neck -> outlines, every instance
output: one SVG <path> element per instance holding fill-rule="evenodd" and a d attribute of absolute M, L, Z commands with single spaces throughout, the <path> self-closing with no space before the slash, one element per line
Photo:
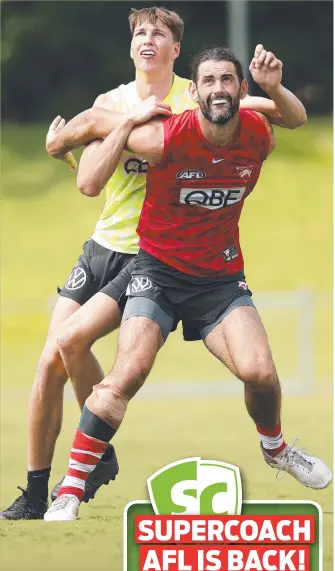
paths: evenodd
<path fill-rule="evenodd" d="M 239 135 L 240 123 L 239 112 L 235 115 L 229 123 L 225 125 L 219 125 L 211 122 L 205 118 L 199 109 L 198 114 L 199 122 L 202 133 L 207 140 L 214 145 L 224 147 L 229 146 L 235 142 Z"/>
<path fill-rule="evenodd" d="M 168 70 L 159 75 L 152 75 L 136 70 L 136 89 L 138 94 L 142 100 L 146 99 L 154 94 L 158 99 L 163 100 L 167 97 L 171 89 L 173 82 L 174 75 L 172 69 L 168 69 Z"/>

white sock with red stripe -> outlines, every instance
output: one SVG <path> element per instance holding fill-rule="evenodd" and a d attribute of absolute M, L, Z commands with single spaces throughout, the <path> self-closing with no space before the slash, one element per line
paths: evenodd
<path fill-rule="evenodd" d="M 84 495 L 86 481 L 89 475 L 94 469 L 104 453 L 107 449 L 108 443 L 91 437 L 86 435 L 78 429 L 77 429 L 72 446 L 67 473 L 60 489 L 58 493 L 58 497 L 65 494 L 71 494 L 77 496 L 80 501 Z"/>
<path fill-rule="evenodd" d="M 283 438 L 281 428 L 281 422 L 273 429 L 264 429 L 258 425 L 256 426 L 261 443 L 266 453 L 273 457 L 280 453 L 287 445 Z"/>

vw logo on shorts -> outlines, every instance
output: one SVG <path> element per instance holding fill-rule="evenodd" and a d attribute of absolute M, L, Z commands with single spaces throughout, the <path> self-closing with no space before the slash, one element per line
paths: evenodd
<path fill-rule="evenodd" d="M 65 288 L 71 290 L 75 290 L 81 288 L 86 282 L 87 277 L 86 273 L 84 269 L 80 267 L 78 267 L 73 270 L 70 276 L 65 285 Z"/>
<path fill-rule="evenodd" d="M 152 288 L 152 284 L 151 280 L 147 277 L 143 276 L 139 276 L 141 277 L 134 277 L 131 282 L 126 295 L 135 294 L 139 292 L 145 291 L 151 288 Z"/>

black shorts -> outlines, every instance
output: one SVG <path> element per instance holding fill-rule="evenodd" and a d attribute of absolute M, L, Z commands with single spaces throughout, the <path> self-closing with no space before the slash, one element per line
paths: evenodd
<path fill-rule="evenodd" d="M 243 272 L 236 273 L 228 276 L 207 278 L 188 275 L 164 263 L 145 252 L 141 250 L 133 262 L 132 278 L 127 289 L 127 298 L 138 297 L 149 298 L 161 307 L 165 313 L 172 318 L 174 324 L 182 320 L 184 332 L 184 338 L 189 341 L 204 338 L 217 323 L 232 303 L 242 296 L 247 301 L 242 305 L 253 305 L 250 299 L 252 294 L 245 281 L 245 277 Z"/>
<path fill-rule="evenodd" d="M 62 288 L 58 288 L 58 293 L 62 296 L 72 299 L 82 305 L 97 293 L 104 290 L 104 288 L 110 281 L 115 279 L 129 262 L 135 258 L 135 255 L 122 253 L 110 250 L 100 245 L 91 238 L 83 245 L 83 252 L 80 256 L 77 263 L 73 268 L 70 275 L 65 284 Z M 113 288 L 108 295 L 118 302 L 127 286 L 121 291 L 124 281 L 122 281 L 122 285 L 119 286 L 120 289 Z M 129 281 L 129 273 L 127 276 Z"/>

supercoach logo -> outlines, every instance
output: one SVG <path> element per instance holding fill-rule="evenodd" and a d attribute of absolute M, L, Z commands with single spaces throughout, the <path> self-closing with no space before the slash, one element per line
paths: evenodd
<path fill-rule="evenodd" d="M 157 472 L 147 480 L 149 494 L 155 514 L 240 514 L 242 503 L 242 491 L 240 473 L 237 467 L 223 462 L 208 460 L 203 460 L 199 458 L 188 458 L 168 465 Z"/>
<path fill-rule="evenodd" d="M 237 188 L 225 188 L 227 189 L 219 188 L 197 188 L 199 189 L 182 188 L 180 194 L 180 203 L 191 205 L 195 205 L 209 209 L 218 209 L 224 207 L 230 206 L 242 200 L 246 189 L 246 187 L 241 187 Z"/>
<path fill-rule="evenodd" d="M 206 178 L 206 174 L 204 171 L 200 170 L 182 169 L 176 174 L 176 178 L 181 179 L 202 179 Z"/>

